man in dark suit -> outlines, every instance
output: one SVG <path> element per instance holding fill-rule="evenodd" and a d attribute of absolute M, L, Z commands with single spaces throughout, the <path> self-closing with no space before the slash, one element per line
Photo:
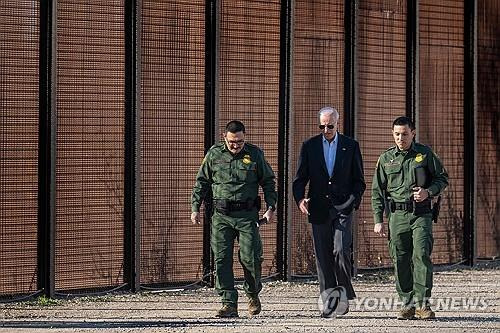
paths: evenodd
<path fill-rule="evenodd" d="M 305 141 L 302 146 L 298 163 L 298 168 L 293 184 L 293 192 L 294 198 L 301 212 L 307 215 L 312 227 L 316 263 L 321 295 L 325 295 L 330 288 L 343 287 L 347 294 L 347 299 L 354 299 L 356 296 L 351 283 L 351 266 L 352 222 L 353 211 L 359 208 L 362 195 L 366 187 L 364 176 L 362 159 L 358 142 L 337 132 L 339 116 L 338 111 L 332 107 L 324 107 L 319 112 L 319 127 L 321 133 Z M 304 191 L 308 182 L 309 189 L 307 198 Z M 348 306 L 343 314 L 348 313 Z"/>

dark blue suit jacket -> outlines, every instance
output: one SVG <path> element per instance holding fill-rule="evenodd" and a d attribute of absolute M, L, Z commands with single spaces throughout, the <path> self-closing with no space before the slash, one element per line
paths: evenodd
<path fill-rule="evenodd" d="M 366 186 L 364 179 L 364 174 L 361 154 L 358 142 L 337 132 L 338 140 L 333 176 L 330 178 L 328 174 L 323 152 L 322 134 L 313 137 L 304 142 L 302 146 L 298 162 L 298 169 L 293 184 L 293 193 L 297 206 L 301 199 L 305 198 L 305 191 L 307 183 L 309 183 L 308 199 L 310 197 L 309 206 L 309 222 L 317 224 L 325 223 L 329 217 L 329 212 L 331 199 L 337 204 L 345 202 L 352 193 L 355 197 L 353 209 L 358 209 Z"/>

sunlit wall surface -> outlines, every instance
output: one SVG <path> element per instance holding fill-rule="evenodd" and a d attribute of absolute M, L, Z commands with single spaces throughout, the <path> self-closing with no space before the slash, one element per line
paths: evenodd
<path fill-rule="evenodd" d="M 405 115 L 406 111 L 406 11 L 407 5 L 406 1 L 393 0 L 389 1 L 375 0 L 359 1 L 359 6 L 357 22 L 358 26 L 357 57 L 357 117 L 356 136 L 360 142 L 364 165 L 367 188 L 358 214 L 357 239 L 355 246 L 355 256 L 356 264 L 361 268 L 392 265 L 389 257 L 387 247 L 387 239 L 373 233 L 374 222 L 371 207 L 371 190 L 373 176 L 377 160 L 382 152 L 394 145 L 391 129 L 393 120 L 398 116 Z"/>
<path fill-rule="evenodd" d="M 205 1 L 160 1 L 146 0 L 142 2 L 141 69 L 141 273 L 141 284 L 164 283 L 200 280 L 202 271 L 203 230 L 201 226 L 193 226 L 190 221 L 191 205 L 191 190 L 204 153 L 204 103 Z"/>
<path fill-rule="evenodd" d="M 18 0 L 0 1 L 0 177 L 0 294 L 25 293 L 36 291 L 37 284 L 37 249 L 38 141 L 38 68 L 39 56 L 39 8 L 38 1 Z"/>
<path fill-rule="evenodd" d="M 443 263 L 456 262 L 462 259 L 463 218 L 464 196 L 464 149 L 463 112 L 464 90 L 464 55 L 463 20 L 464 14 L 463 1 L 455 0 L 448 0 L 438 2 L 432 1 L 419 1 L 419 8 L 419 107 L 417 119 L 418 135 L 418 141 L 431 147 L 441 160 L 449 174 L 449 185 L 443 194 L 439 220 L 433 227 L 434 244 L 432 258 L 434 263 Z"/>
<path fill-rule="evenodd" d="M 291 113 L 292 125 L 290 129 L 290 162 L 291 160 L 289 183 L 293 180 L 297 167 L 298 159 L 302 142 L 312 136 L 319 134 L 318 123 L 318 111 L 324 106 L 335 106 L 340 113 L 339 132 L 343 132 L 344 108 L 344 1 L 336 0 L 323 1 L 315 0 L 313 1 L 295 1 L 295 6 L 293 10 L 293 28 L 291 82 Z M 315 274 L 316 271 L 311 229 L 306 216 L 301 214 L 290 193 L 289 202 L 291 213 L 289 238 L 290 246 L 290 270 L 292 275 L 302 275 Z"/>
<path fill-rule="evenodd" d="M 500 1 L 496 0 L 477 2 L 477 132 L 477 148 L 476 171 L 478 180 L 476 194 L 477 205 L 476 216 L 476 255 L 480 258 L 486 259 L 497 258 L 500 254 L 500 170 L 499 166 L 500 156 L 498 147 L 500 146 L 500 96 L 499 92 L 500 64 L 500 35 L 499 31 L 500 11 Z"/>
<path fill-rule="evenodd" d="M 123 262 L 124 132 L 124 0 L 82 1 L 58 0 L 57 5 L 57 88 L 56 92 L 57 115 L 56 193 L 56 289 L 61 290 L 115 286 L 123 283 Z"/>

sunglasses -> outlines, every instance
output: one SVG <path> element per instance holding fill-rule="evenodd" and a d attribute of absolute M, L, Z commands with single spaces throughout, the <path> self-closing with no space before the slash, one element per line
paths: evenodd
<path fill-rule="evenodd" d="M 335 125 L 329 124 L 327 125 L 319 125 L 318 127 L 322 130 L 326 129 L 324 128 L 327 127 L 328 129 L 332 129 L 336 126 Z"/>
<path fill-rule="evenodd" d="M 229 140 L 226 139 L 226 140 L 229 145 L 234 145 L 232 144 L 240 146 L 244 144 L 245 141 L 243 140 L 239 140 L 235 141 Z"/>

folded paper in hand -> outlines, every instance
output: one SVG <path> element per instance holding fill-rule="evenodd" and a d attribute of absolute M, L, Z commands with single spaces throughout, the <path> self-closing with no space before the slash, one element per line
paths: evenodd
<path fill-rule="evenodd" d="M 334 205 L 334 208 L 338 211 L 340 211 L 350 206 L 354 199 L 355 199 L 353 195 L 351 194 L 348 200 L 342 204 L 338 205 Z"/>
<path fill-rule="evenodd" d="M 264 218 L 259 219 L 257 223 L 257 227 L 260 227 L 261 225 L 266 224 L 269 222 L 267 218 L 266 217 L 262 217 Z"/>

